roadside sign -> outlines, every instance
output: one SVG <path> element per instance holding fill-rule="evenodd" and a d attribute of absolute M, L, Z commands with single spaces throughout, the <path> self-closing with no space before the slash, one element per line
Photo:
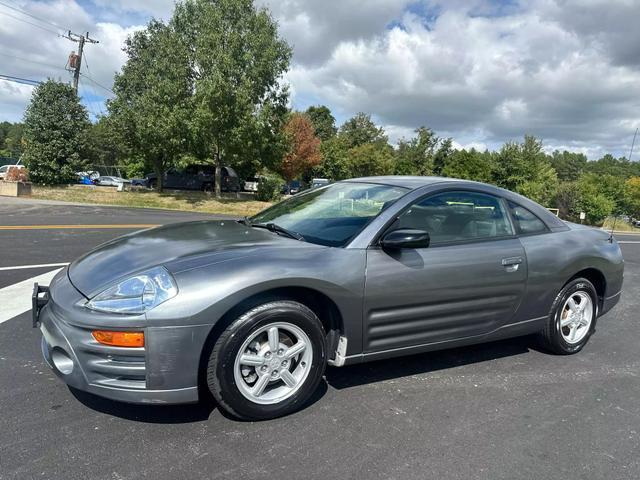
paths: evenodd
<path fill-rule="evenodd" d="M 586 215 L 585 212 L 580 212 L 580 215 L 579 216 L 580 220 L 584 220 L 586 219 Z"/>

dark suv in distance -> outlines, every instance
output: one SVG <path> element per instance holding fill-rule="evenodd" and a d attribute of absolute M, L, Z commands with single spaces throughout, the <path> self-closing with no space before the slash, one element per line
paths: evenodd
<path fill-rule="evenodd" d="M 206 164 L 192 164 L 183 169 L 171 168 L 165 173 L 164 180 L 164 188 L 171 189 L 200 190 L 203 191 L 213 191 L 215 183 L 215 166 Z M 240 189 L 240 184 L 238 176 L 234 169 L 227 166 L 223 166 L 221 174 L 221 190 L 227 192 L 238 192 Z M 154 189 L 157 185 L 157 174 L 151 173 L 145 177 L 146 185 L 150 188 Z"/>

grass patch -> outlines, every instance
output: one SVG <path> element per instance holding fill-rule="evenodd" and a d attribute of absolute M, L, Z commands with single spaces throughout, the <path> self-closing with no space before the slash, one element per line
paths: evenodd
<path fill-rule="evenodd" d="M 230 198 L 215 199 L 214 195 L 202 192 L 172 190 L 160 193 L 147 190 L 141 190 L 117 192 L 114 187 L 108 187 L 77 185 L 66 186 L 46 187 L 34 185 L 31 198 L 92 204 L 96 204 L 143 208 L 155 208 L 238 216 L 253 215 L 270 206 L 271 202 L 261 202 L 253 200 Z"/>
<path fill-rule="evenodd" d="M 638 228 L 625 221 L 619 218 L 615 222 L 615 231 L 621 231 L 636 232 L 640 231 Z M 606 230 L 611 230 L 614 226 L 614 217 L 607 217 L 604 222 L 602 228 Z"/>

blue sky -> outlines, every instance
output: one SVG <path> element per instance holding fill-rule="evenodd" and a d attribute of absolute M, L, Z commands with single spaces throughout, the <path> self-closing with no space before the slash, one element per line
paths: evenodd
<path fill-rule="evenodd" d="M 557 148 L 583 152 L 594 159 L 606 152 L 625 155 L 638 121 L 640 96 L 640 31 L 635 24 L 640 15 L 640 2 L 625 0 L 532 0 L 527 2 L 478 0 L 367 0 L 365 9 L 362 0 L 255 0 L 259 5 L 268 7 L 279 23 L 281 35 L 294 47 L 294 60 L 285 79 L 291 86 L 293 108 L 303 109 L 312 104 L 327 104 L 340 123 L 359 111 L 371 113 L 393 140 L 411 135 L 416 126 L 431 126 L 440 136 L 452 136 L 459 147 L 493 148 L 529 133 L 542 137 L 548 151 Z M 88 31 L 102 43 L 87 46 L 88 71 L 83 72 L 103 87 L 84 79 L 79 90 L 92 117 L 104 111 L 104 101 L 115 74 L 126 59 L 121 49 L 125 38 L 153 17 L 168 19 L 173 7 L 173 0 L 2 0 L 6 3 L 52 23 L 43 23 L 0 4 L 0 74 L 42 79 L 48 77 L 70 79 L 63 66 L 74 44 L 55 35 L 58 26 L 80 32 Z M 31 87 L 0 81 L 0 120 L 19 121 L 29 99 Z M 23 22 L 38 23 L 42 29 Z"/>

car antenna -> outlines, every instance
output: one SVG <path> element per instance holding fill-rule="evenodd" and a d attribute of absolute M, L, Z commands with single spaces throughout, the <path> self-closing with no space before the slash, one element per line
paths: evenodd
<path fill-rule="evenodd" d="M 632 142 L 628 159 L 629 163 L 631 160 L 635 144 L 636 137 L 638 133 L 638 128 L 636 128 L 633 138 Z M 612 227 L 610 234 L 609 241 L 611 244 L 613 241 L 613 237 L 615 229 L 615 227 L 617 219 L 617 215 L 615 215 Z"/>

